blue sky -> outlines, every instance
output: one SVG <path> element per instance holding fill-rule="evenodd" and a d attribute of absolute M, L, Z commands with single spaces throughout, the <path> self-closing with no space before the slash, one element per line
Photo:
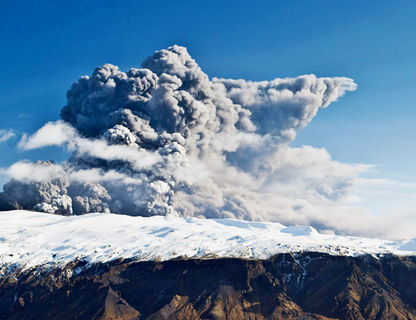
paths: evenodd
<path fill-rule="evenodd" d="M 33 151 L 20 151 L 15 147 L 22 132 L 31 133 L 43 125 L 45 121 L 58 119 L 60 110 L 65 103 L 65 95 L 71 84 L 81 75 L 91 73 L 96 66 L 108 62 L 118 65 L 124 70 L 134 66 L 139 66 L 143 59 L 154 51 L 176 43 L 186 46 L 205 72 L 210 76 L 259 80 L 313 73 L 319 76 L 345 76 L 353 78 L 358 85 L 358 90 L 348 94 L 329 108 L 321 111 L 308 127 L 299 133 L 294 145 L 309 145 L 326 148 L 335 160 L 344 162 L 374 164 L 377 171 L 375 175 L 412 183 L 416 181 L 414 166 L 416 158 L 416 136 L 414 128 L 416 92 L 415 88 L 416 58 L 416 1 L 209 1 L 73 1 L 69 2 L 49 1 L 13 1 L 1 0 L 0 5 L 0 62 L 0 129 L 14 129 L 18 136 L 0 145 L 0 167 L 5 167 L 20 159 L 54 159 L 59 161 L 69 157 L 62 149 L 49 148 Z"/>

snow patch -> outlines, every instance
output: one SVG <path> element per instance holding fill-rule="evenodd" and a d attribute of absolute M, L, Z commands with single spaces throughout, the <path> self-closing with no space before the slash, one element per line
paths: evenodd
<path fill-rule="evenodd" d="M 299 236 L 316 235 L 320 233 L 314 228 L 310 226 L 290 226 L 282 229 L 280 231 L 284 233 L 288 233 L 294 236 Z"/>

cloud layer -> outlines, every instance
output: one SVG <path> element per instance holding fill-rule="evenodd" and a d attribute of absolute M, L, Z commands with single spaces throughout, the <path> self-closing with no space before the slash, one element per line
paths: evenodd
<path fill-rule="evenodd" d="M 67 93 L 67 105 L 62 108 L 60 121 L 48 123 L 32 135 L 23 137 L 19 144 L 21 149 L 30 149 L 53 145 L 62 145 L 73 151 L 72 157 L 63 164 L 18 162 L 2 172 L 13 179 L 4 186 L 4 192 L 0 197 L 3 206 L 24 208 L 62 214 L 80 214 L 96 211 L 106 211 L 136 215 L 156 215 L 202 216 L 210 218 L 230 217 L 253 220 L 268 220 L 286 223 L 304 223 L 313 222 L 324 225 L 332 218 L 322 213 L 347 194 L 363 167 L 334 162 L 326 150 L 310 147 L 292 148 L 289 143 L 294 140 L 297 132 L 309 123 L 321 108 L 325 108 L 349 91 L 356 90 L 356 85 L 351 79 L 341 77 L 321 78 L 311 75 L 257 82 L 214 78 L 210 80 L 183 46 L 174 46 L 156 52 L 142 63 L 142 69 L 133 68 L 126 72 L 111 64 L 106 64 L 96 69 L 91 76 L 82 76 Z"/>

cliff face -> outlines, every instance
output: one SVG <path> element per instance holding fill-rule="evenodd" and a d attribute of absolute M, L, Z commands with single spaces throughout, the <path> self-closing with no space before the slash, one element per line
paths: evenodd
<path fill-rule="evenodd" d="M 81 262 L 70 264 L 64 268 L 41 273 L 35 270 L 22 272 L 16 271 L 0 278 L 0 319 L 206 319 L 416 319 L 416 257 L 385 256 L 379 259 L 368 256 L 355 258 L 314 253 L 280 254 L 268 260 L 221 259 L 201 260 L 178 260 L 162 262 L 142 262 L 120 261 L 83 268 Z"/>

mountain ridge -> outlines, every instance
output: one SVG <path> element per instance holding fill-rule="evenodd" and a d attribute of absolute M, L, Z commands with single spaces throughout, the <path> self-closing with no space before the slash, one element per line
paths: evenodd
<path fill-rule="evenodd" d="M 266 260 L 227 258 L 202 260 L 198 259 L 181 259 L 165 261 L 135 261 L 121 260 L 91 265 L 78 273 L 73 271 L 84 262 L 78 262 L 39 273 L 38 269 L 22 270 L 2 277 L 0 281 L 0 319 L 143 319 L 338 319 L 416 319 L 416 286 L 410 285 L 416 281 L 416 257 L 402 257 L 386 255 L 378 259 L 369 255 L 354 257 L 302 252 L 290 254 L 278 254 Z"/>
<path fill-rule="evenodd" d="M 416 254 L 416 240 L 399 240 L 395 241 L 345 236 L 322 234 L 310 226 L 285 226 L 278 223 L 236 220 L 230 219 L 201 219 L 190 217 L 157 216 L 147 217 L 135 217 L 116 214 L 99 213 L 68 217 L 29 211 L 0 212 L 0 274 L 7 274 L 11 266 L 28 269 L 38 266 L 50 267 L 63 266 L 79 259 L 91 264 L 121 259 L 132 259 L 138 261 L 147 261 L 151 260 L 162 261 L 180 258 L 201 259 L 222 258 L 267 259 L 279 253 L 308 252 L 319 252 L 334 255 L 357 256 L 368 254 L 376 257 L 391 254 L 408 256 Z"/>

